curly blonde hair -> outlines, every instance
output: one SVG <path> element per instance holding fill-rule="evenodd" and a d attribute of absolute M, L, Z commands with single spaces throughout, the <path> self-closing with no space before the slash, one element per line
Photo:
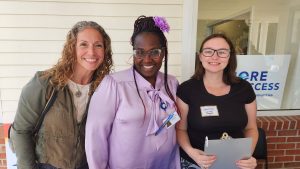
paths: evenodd
<path fill-rule="evenodd" d="M 92 76 L 91 86 L 90 90 L 90 94 L 92 94 L 100 83 L 106 74 L 110 73 L 113 64 L 112 57 L 111 40 L 109 36 L 101 26 L 95 22 L 91 21 L 80 21 L 75 24 L 72 29 L 68 32 L 62 53 L 62 57 L 58 61 L 58 63 L 48 70 L 44 72 L 44 75 L 52 77 L 50 83 L 56 88 L 61 88 L 65 87 L 68 81 L 73 75 L 75 67 L 77 61 L 76 56 L 76 45 L 78 33 L 88 28 L 92 28 L 98 31 L 102 35 L 104 42 L 104 49 L 105 54 L 103 62 L 95 71 Z"/>

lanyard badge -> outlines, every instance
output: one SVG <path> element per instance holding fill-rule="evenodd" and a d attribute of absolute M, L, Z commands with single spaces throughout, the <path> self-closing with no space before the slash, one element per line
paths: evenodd
<path fill-rule="evenodd" d="M 155 133 L 155 136 L 157 136 L 165 126 L 168 128 L 169 128 L 179 121 L 180 119 L 180 118 L 177 112 L 175 110 L 173 113 L 169 114 L 167 118 L 163 120 L 163 123 Z M 164 102 L 161 100 L 160 104 L 160 108 L 164 110 L 166 113 L 167 106 L 168 108 L 168 103 Z"/>

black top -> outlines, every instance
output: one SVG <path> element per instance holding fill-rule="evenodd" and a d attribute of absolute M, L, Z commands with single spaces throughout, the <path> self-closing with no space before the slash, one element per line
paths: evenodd
<path fill-rule="evenodd" d="M 187 131 L 192 147 L 204 150 L 205 137 L 208 136 L 208 139 L 218 139 L 222 136 L 223 132 L 227 132 L 231 137 L 236 138 L 240 138 L 244 137 L 243 130 L 246 126 L 248 121 L 247 114 L 245 108 L 245 104 L 249 104 L 255 100 L 256 96 L 252 87 L 250 83 L 242 79 L 238 84 L 232 84 L 229 93 L 225 95 L 221 96 L 216 96 L 208 93 L 204 85 L 203 80 L 189 79 L 191 80 L 186 81 L 180 85 L 177 91 L 177 96 L 184 102 L 189 105 L 189 109 L 187 117 L 187 122 L 188 124 Z M 219 116 L 210 116 L 202 117 L 200 108 L 204 106 L 216 106 Z M 195 162 L 184 152 L 181 148 L 181 157 L 191 162 Z"/>

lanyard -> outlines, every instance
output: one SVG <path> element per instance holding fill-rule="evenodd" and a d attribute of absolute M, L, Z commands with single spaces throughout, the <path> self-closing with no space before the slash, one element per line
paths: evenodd
<path fill-rule="evenodd" d="M 166 125 L 172 118 L 173 117 L 173 113 L 168 116 L 168 117 L 159 128 L 155 133 L 155 136 L 157 136 Z M 160 108 L 166 112 L 167 106 L 168 108 L 168 103 L 163 101 L 162 100 L 161 98 L 160 101 Z"/>

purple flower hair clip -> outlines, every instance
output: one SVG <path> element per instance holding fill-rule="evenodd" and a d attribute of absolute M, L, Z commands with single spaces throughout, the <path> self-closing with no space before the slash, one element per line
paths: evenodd
<path fill-rule="evenodd" d="M 170 28 L 170 27 L 165 18 L 164 17 L 154 16 L 153 19 L 155 23 L 156 26 L 159 27 L 162 32 L 169 32 Z"/>

